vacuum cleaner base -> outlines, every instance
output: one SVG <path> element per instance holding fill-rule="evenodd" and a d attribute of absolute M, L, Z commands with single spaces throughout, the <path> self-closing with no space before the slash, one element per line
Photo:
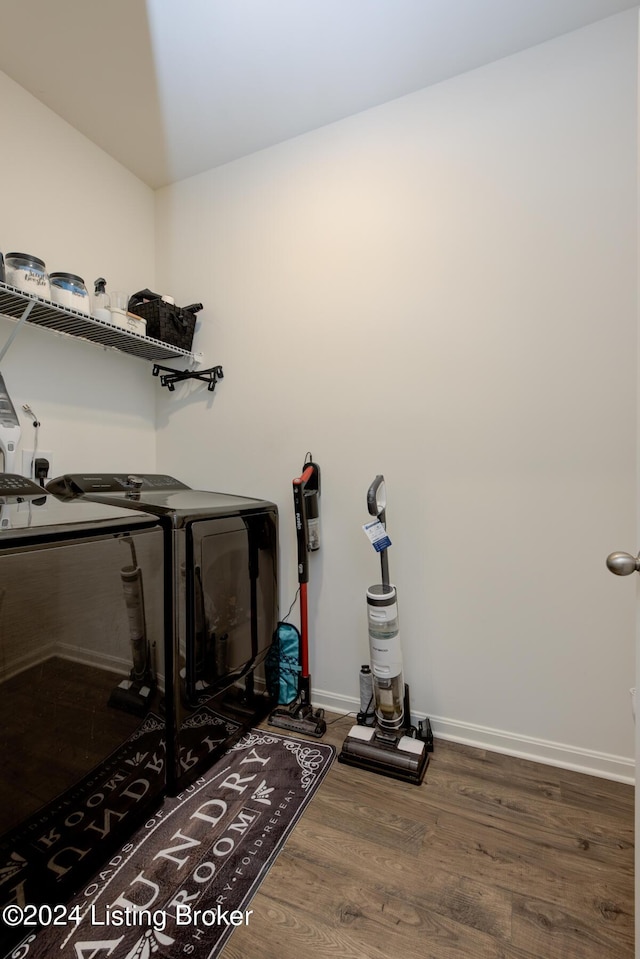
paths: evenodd
<path fill-rule="evenodd" d="M 418 785 L 422 783 L 429 760 L 427 746 L 422 740 L 401 735 L 391 740 L 379 738 L 376 734 L 376 728 L 357 726 L 352 727 L 343 744 L 342 750 L 338 757 L 339 762 Z"/>
<path fill-rule="evenodd" d="M 141 682 L 129 680 L 124 680 L 113 689 L 109 698 L 108 705 L 113 708 L 119 709 L 134 715 L 143 716 L 148 712 L 155 688 L 153 681 Z"/>
<path fill-rule="evenodd" d="M 298 698 L 288 705 L 277 707 L 270 715 L 268 721 L 270 725 L 290 731 L 313 736 L 320 739 L 326 731 L 326 723 L 324 719 L 324 710 L 319 708 L 314 710 L 310 704 L 304 703 Z"/>

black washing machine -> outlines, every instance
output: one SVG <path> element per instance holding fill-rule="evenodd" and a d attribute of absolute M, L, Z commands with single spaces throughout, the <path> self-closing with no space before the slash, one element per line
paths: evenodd
<path fill-rule="evenodd" d="M 263 664 L 272 642 L 278 619 L 278 513 L 276 505 L 267 501 L 211 491 L 194 490 L 171 476 L 152 474 L 69 474 L 50 481 L 46 488 L 60 498 L 97 503 L 156 515 L 165 535 L 167 612 L 166 641 L 171 661 L 166 677 L 167 701 L 171 703 L 170 733 L 174 766 L 171 772 L 173 790 L 179 789 L 222 755 L 240 736 L 267 716 L 273 704 L 265 685 Z"/>
<path fill-rule="evenodd" d="M 62 502 L 24 477 L 0 472 L 0 905 L 63 903 L 161 801 L 176 757 L 166 753 L 173 740 L 167 728 L 165 621 L 166 544 L 164 531 L 156 515 L 86 500 Z M 14 932 L 0 924 L 0 940 L 13 943 Z"/>

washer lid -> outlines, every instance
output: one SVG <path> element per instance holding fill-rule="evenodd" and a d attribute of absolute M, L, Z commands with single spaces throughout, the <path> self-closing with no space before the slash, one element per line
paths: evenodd
<path fill-rule="evenodd" d="M 26 536 L 44 536 L 48 539 L 93 535 L 150 527 L 158 524 L 157 517 L 141 511 L 133 513 L 128 509 L 112 504 L 100 503 L 82 499 L 61 501 L 33 483 L 34 490 L 27 493 L 10 495 L 0 491 L 0 548 L 5 548 L 16 538 L 22 539 Z"/>
<path fill-rule="evenodd" d="M 56 477 L 47 483 L 47 489 L 56 495 L 62 497 L 76 496 L 80 494 L 134 492 L 140 491 L 178 489 L 188 489 L 187 485 L 167 474 L 123 473 L 74 473 Z"/>
<path fill-rule="evenodd" d="M 179 526 L 183 521 L 194 520 L 217 515 L 229 515 L 274 508 L 274 504 L 257 498 L 213 491 L 194 490 L 172 477 L 159 474 L 69 474 L 51 481 L 46 487 L 49 491 L 64 499 L 73 498 L 89 499 L 95 502 L 110 503 L 134 510 L 147 511 L 158 516 L 172 516 Z"/>

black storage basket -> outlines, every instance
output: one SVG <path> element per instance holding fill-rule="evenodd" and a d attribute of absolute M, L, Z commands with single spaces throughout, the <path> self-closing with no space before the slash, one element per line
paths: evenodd
<path fill-rule="evenodd" d="M 182 308 L 166 302 L 159 298 L 141 303 L 137 302 L 133 303 L 134 297 L 129 302 L 129 311 L 147 321 L 146 335 L 178 348 L 190 351 L 193 340 L 196 318 L 195 313 L 202 309 L 202 304 L 194 304 L 188 307 Z"/>

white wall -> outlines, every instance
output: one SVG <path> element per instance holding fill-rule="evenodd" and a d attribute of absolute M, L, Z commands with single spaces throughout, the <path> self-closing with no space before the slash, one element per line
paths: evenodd
<path fill-rule="evenodd" d="M 378 560 L 360 528 L 367 518 L 364 494 L 377 472 L 387 478 L 391 574 L 398 586 L 406 671 L 416 713 L 431 716 L 435 733 L 619 777 L 631 776 L 634 748 L 628 689 L 633 683 L 633 591 L 607 572 L 603 560 L 612 549 L 635 549 L 636 217 L 636 12 L 630 12 L 165 189 L 158 194 L 158 278 L 179 302 L 205 302 L 197 343 L 207 365 L 222 364 L 226 375 L 213 396 L 197 383 L 158 395 L 158 467 L 199 486 L 272 498 L 281 506 L 281 614 L 286 612 L 296 588 L 291 482 L 309 449 L 322 469 L 322 552 L 313 558 L 310 583 L 312 670 L 316 702 L 354 708 L 360 664 L 368 660 L 364 592 L 378 577 Z"/>
<path fill-rule="evenodd" d="M 1 73 L 3 117 L 1 248 L 40 254 L 50 268 L 107 277 L 111 288 L 162 287 L 180 302 L 204 301 L 196 346 L 205 351 L 205 365 L 222 364 L 226 375 L 213 395 L 198 383 L 161 391 L 148 363 L 27 326 L 16 339 L 0 368 L 22 420 L 24 447 L 30 446 L 32 426 L 20 407 L 29 402 L 41 420 L 40 448 L 54 450 L 54 470 L 153 469 L 157 465 L 196 485 L 273 498 L 281 506 L 282 614 L 287 610 L 296 588 L 291 482 L 309 449 L 322 468 L 322 552 L 313 558 L 310 589 L 313 678 L 317 702 L 351 709 L 355 702 L 359 664 L 367 659 L 364 590 L 378 575 L 378 561 L 363 533 L 366 488 L 378 471 L 388 478 L 391 573 L 398 586 L 406 669 L 416 713 L 431 716 L 436 733 L 623 777 L 632 770 L 633 732 L 627 689 L 633 683 L 633 590 L 606 572 L 603 559 L 612 548 L 635 550 L 636 20 L 631 12 L 166 189 L 157 195 L 158 233 L 154 235 L 154 193 Z M 0 318 L 0 347 L 14 327 Z"/>
<path fill-rule="evenodd" d="M 0 73 L 0 100 L 2 111 L 0 250 L 32 253 L 45 261 L 49 271 L 66 271 L 82 275 L 92 293 L 95 277 L 105 276 L 111 289 L 138 289 L 154 285 L 155 271 L 154 192 L 6 76 Z M 17 337 L 2 362 L 1 371 L 21 421 L 23 449 L 33 448 L 33 421 L 22 412 L 22 403 L 29 403 L 41 422 L 38 448 L 54 452 L 53 472 L 107 469 L 152 470 L 155 466 L 155 392 L 158 387 L 149 363 L 33 327 L 26 327 Z M 0 349 L 5 343 L 15 324 L 0 318 Z"/>

